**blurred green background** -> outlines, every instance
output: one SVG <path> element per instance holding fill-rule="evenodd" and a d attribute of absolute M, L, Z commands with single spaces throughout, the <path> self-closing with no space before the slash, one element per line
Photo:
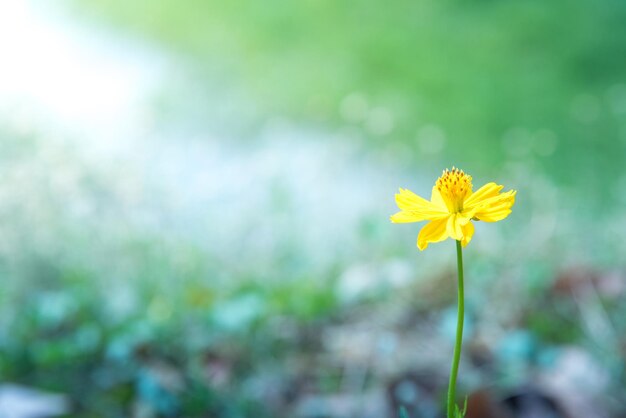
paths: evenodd
<path fill-rule="evenodd" d="M 504 222 L 479 226 L 466 252 L 467 331 L 460 380 L 462 394 L 486 390 L 494 403 L 526 390 L 549 395 L 574 417 L 623 417 L 626 401 L 623 391 L 626 319 L 624 254 L 626 250 L 626 2 L 616 0 L 536 1 L 341 1 L 261 2 L 70 0 L 44 4 L 33 1 L 0 6 L 0 53 L 4 58 L 0 79 L 0 377 L 9 382 L 67 395 L 69 417 L 393 417 L 404 404 L 413 417 L 438 417 L 452 351 L 455 308 L 454 244 L 449 240 L 418 253 L 415 242 L 420 225 L 390 225 L 398 186 L 426 196 L 443 168 L 457 166 L 474 176 L 474 188 L 492 180 L 519 191 L 512 215 Z"/>

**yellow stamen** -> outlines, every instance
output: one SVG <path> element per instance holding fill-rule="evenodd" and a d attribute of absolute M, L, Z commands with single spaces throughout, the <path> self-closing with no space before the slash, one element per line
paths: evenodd
<path fill-rule="evenodd" d="M 472 177 L 457 168 L 453 167 L 452 170 L 444 169 L 442 176 L 436 181 L 436 186 L 442 197 L 448 209 L 452 213 L 460 213 L 463 209 L 463 203 L 465 198 L 472 189 Z"/>

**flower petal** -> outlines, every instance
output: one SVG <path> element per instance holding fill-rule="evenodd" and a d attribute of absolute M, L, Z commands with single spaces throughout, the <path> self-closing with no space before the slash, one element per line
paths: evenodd
<path fill-rule="evenodd" d="M 442 208 L 436 205 L 408 190 L 401 188 L 399 193 L 395 195 L 397 205 L 401 210 L 401 212 L 397 213 L 391 217 L 391 221 L 395 223 L 416 222 L 424 220 L 433 220 L 448 216 L 448 213 Z"/>
<path fill-rule="evenodd" d="M 473 236 L 474 232 L 474 226 L 472 222 L 469 222 L 462 226 L 463 238 L 461 241 L 462 246 L 465 247 L 471 240 Z"/>
<path fill-rule="evenodd" d="M 465 236 L 464 229 L 469 222 L 470 224 L 470 218 L 466 217 L 462 214 L 458 213 L 459 214 L 452 214 L 449 218 L 446 226 L 447 234 L 452 238 L 456 240 L 463 240 Z"/>
<path fill-rule="evenodd" d="M 443 211 L 448 211 L 447 207 L 443 198 L 437 187 L 438 186 L 434 186 L 431 193 L 431 203 L 439 207 Z"/>
<path fill-rule="evenodd" d="M 426 224 L 421 230 L 418 236 L 417 240 L 417 244 L 418 248 L 422 251 L 427 248 L 429 243 L 439 242 L 444 240 L 449 237 L 446 230 L 447 221 L 448 223 L 447 217 L 442 219 L 434 220 Z"/>
<path fill-rule="evenodd" d="M 424 217 L 420 215 L 415 212 L 405 211 L 400 211 L 391 216 L 390 219 L 392 223 L 406 223 L 419 222 L 424 220 Z"/>
<path fill-rule="evenodd" d="M 448 235 L 455 240 L 460 240 L 463 238 L 463 234 L 460 223 L 458 220 L 458 214 L 452 214 L 448 219 L 446 229 Z"/>
<path fill-rule="evenodd" d="M 511 191 L 492 197 L 481 202 L 481 203 L 476 209 L 474 216 L 477 219 L 487 222 L 495 222 L 506 218 L 511 212 L 511 208 L 515 201 L 516 191 L 512 190 Z"/>
<path fill-rule="evenodd" d="M 464 209 L 470 209 L 479 204 L 484 200 L 497 196 L 504 186 L 491 182 L 486 184 L 470 195 L 466 198 L 463 204 Z"/>

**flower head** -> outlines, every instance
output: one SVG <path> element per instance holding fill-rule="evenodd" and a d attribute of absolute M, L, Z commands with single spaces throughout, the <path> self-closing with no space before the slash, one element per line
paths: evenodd
<path fill-rule="evenodd" d="M 515 200 L 516 191 L 512 190 L 504 193 L 499 193 L 504 187 L 491 182 L 481 187 L 476 192 L 472 192 L 472 177 L 455 167 L 451 170 L 445 169 L 432 190 L 430 201 L 423 198 L 406 189 L 402 189 L 394 196 L 401 211 L 391 216 L 391 221 L 395 223 L 404 223 L 424 221 L 430 221 L 423 227 L 418 236 L 417 245 L 420 250 L 426 249 L 429 243 L 439 242 L 449 238 L 460 241 L 463 246 L 468 244 L 474 233 L 474 227 L 471 221 L 476 220 L 488 222 L 495 222 L 506 218 L 510 213 Z"/>

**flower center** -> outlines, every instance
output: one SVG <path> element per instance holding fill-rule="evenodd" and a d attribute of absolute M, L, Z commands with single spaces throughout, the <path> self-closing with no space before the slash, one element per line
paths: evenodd
<path fill-rule="evenodd" d="M 451 213 L 460 213 L 463 209 L 463 203 L 467 194 L 471 192 L 472 188 L 472 177 L 466 174 L 460 169 L 453 167 L 452 170 L 444 169 L 442 176 L 436 181 L 436 186 L 442 197 L 447 207 Z"/>

